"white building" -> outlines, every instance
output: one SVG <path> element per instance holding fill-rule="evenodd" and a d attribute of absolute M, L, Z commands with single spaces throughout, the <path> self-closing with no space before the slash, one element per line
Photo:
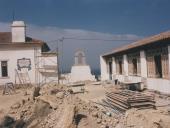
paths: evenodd
<path fill-rule="evenodd" d="M 18 84 L 24 84 L 28 83 L 35 84 L 41 84 L 52 81 L 57 81 L 57 56 L 56 52 L 50 52 L 48 45 L 44 42 L 40 40 L 35 39 L 26 36 L 26 26 L 24 22 L 22 21 L 14 21 L 11 26 L 11 32 L 0 32 L 0 84 L 3 85 L 4 83 L 11 82 Z"/>
<path fill-rule="evenodd" d="M 74 60 L 75 58 L 75 63 L 72 67 L 71 70 L 70 77 L 69 81 L 72 82 L 88 81 L 95 81 L 95 76 L 91 74 L 91 70 L 90 66 L 86 63 L 86 59 L 85 54 L 83 50 L 79 50 L 75 53 Z"/>
<path fill-rule="evenodd" d="M 153 89 L 162 92 L 166 93 L 170 93 L 170 32 L 165 32 L 138 41 L 128 45 L 123 46 L 103 55 L 100 56 L 101 74 L 101 79 L 104 80 L 111 80 L 118 79 L 118 81 L 123 82 L 129 81 L 134 82 L 143 82 L 146 86 L 149 89 Z"/>

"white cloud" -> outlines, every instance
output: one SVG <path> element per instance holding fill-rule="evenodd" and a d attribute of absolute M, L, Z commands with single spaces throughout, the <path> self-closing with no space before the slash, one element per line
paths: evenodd
<path fill-rule="evenodd" d="M 139 36 L 132 34 L 119 34 L 119 35 L 107 33 L 95 32 L 86 30 L 76 29 L 62 29 L 57 27 L 45 26 L 40 26 L 29 24 L 27 24 L 27 35 L 28 35 L 35 38 L 47 41 L 51 47 L 53 49 L 57 47 L 56 43 L 57 42 L 52 40 L 60 39 L 63 37 L 67 38 L 68 37 L 82 39 L 103 39 L 101 40 L 64 40 L 64 49 L 63 56 L 64 60 L 62 61 L 65 63 L 62 63 L 63 67 L 67 67 L 67 69 L 70 69 L 71 65 L 74 63 L 73 60 L 75 50 L 80 48 L 85 50 L 87 61 L 93 68 L 99 68 L 99 55 L 109 51 L 113 49 L 115 47 L 131 42 L 133 42 L 129 40 L 136 40 L 140 38 Z M 10 31 L 10 27 L 11 25 L 10 23 L 6 23 L 0 22 L 0 31 Z M 119 41 L 105 41 L 107 40 L 121 40 Z M 61 51 L 61 44 L 59 44 L 60 49 Z"/>
<path fill-rule="evenodd" d="M 36 36 L 40 37 L 43 36 L 45 40 L 53 40 L 64 37 L 66 38 L 69 37 L 69 38 L 72 37 L 80 38 L 91 39 L 96 39 L 113 40 L 135 40 L 139 39 L 139 37 L 135 35 L 131 34 L 117 35 L 115 35 L 107 33 L 96 32 L 84 30 L 78 29 L 62 29 L 55 27 L 39 27 L 31 25 L 30 26 L 28 29 L 28 31 L 32 36 Z"/>
<path fill-rule="evenodd" d="M 47 41 L 54 40 L 64 37 L 71 37 L 76 38 L 95 39 L 112 40 L 136 40 L 140 38 L 139 36 L 132 34 L 113 34 L 107 33 L 95 32 L 86 30 L 76 29 L 62 29 L 57 27 L 45 26 L 45 27 L 28 24 L 27 27 L 27 34 L 33 37 L 42 38 L 42 39 Z M 10 29 L 11 24 L 10 23 L 6 23 L 0 22 L 0 31 L 10 31 L 11 27 Z"/>

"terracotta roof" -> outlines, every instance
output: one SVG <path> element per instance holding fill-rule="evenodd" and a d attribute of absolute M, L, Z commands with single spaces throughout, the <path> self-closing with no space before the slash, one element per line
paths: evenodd
<path fill-rule="evenodd" d="M 11 32 L 0 32 L 0 44 L 9 44 L 14 43 L 16 42 L 12 42 L 12 36 Z M 26 37 L 26 42 L 31 43 L 29 42 L 34 43 L 45 43 L 43 41 L 31 38 L 32 37 Z"/>
<path fill-rule="evenodd" d="M 114 50 L 103 55 L 101 56 L 106 56 L 112 54 L 118 53 L 121 52 L 135 48 L 146 45 L 154 43 L 160 41 L 167 39 L 170 39 L 170 31 L 166 31 L 168 32 L 164 32 L 153 36 L 148 37 L 132 43 L 127 45 L 125 45 L 121 47 L 114 49 L 112 49 Z"/>
<path fill-rule="evenodd" d="M 0 32 L 0 44 L 3 43 L 10 43 L 12 39 L 11 36 L 11 32 Z"/>
<path fill-rule="evenodd" d="M 20 43 L 16 42 L 12 42 L 12 36 L 11 32 L 0 32 L 0 45 L 17 45 L 15 46 L 24 45 L 22 46 L 35 45 L 33 44 L 37 45 L 41 45 L 42 47 L 42 51 L 46 51 L 45 52 L 50 50 L 49 46 L 44 42 L 45 41 L 35 39 L 30 37 L 26 37 L 26 43 L 21 43 L 23 42 Z"/>

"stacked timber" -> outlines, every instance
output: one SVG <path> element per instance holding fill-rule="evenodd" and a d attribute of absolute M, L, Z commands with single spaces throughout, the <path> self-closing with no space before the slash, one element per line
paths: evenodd
<path fill-rule="evenodd" d="M 140 109 L 149 108 L 155 108 L 155 103 L 154 96 L 150 95 L 142 94 L 144 93 L 134 91 L 126 90 L 117 90 L 110 92 L 106 92 L 106 100 L 103 100 L 104 103 L 108 106 L 109 106 L 115 110 L 124 112 L 125 111 L 131 108 L 136 108 Z"/>

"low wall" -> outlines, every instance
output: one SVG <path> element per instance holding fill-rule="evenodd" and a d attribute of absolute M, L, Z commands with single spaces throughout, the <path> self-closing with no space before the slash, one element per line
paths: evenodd
<path fill-rule="evenodd" d="M 163 79 L 159 78 L 147 78 L 146 81 L 146 85 L 148 89 L 151 89 L 159 91 L 163 93 L 170 93 L 170 80 Z M 119 80 L 121 82 L 127 81 L 136 82 L 141 82 L 142 78 L 143 77 L 135 76 L 128 76 L 120 75 L 116 75 L 116 76 L 115 78 Z"/>
<path fill-rule="evenodd" d="M 115 79 L 118 79 L 118 81 L 123 82 L 124 80 L 124 75 L 116 75 Z"/>
<path fill-rule="evenodd" d="M 163 79 L 159 78 L 147 78 L 147 88 L 150 89 L 156 90 L 164 93 L 170 93 L 170 80 Z"/>
<path fill-rule="evenodd" d="M 137 76 L 128 76 L 120 75 L 116 75 L 116 79 L 117 79 L 121 82 L 129 81 L 134 82 L 141 82 L 141 77 Z"/>

